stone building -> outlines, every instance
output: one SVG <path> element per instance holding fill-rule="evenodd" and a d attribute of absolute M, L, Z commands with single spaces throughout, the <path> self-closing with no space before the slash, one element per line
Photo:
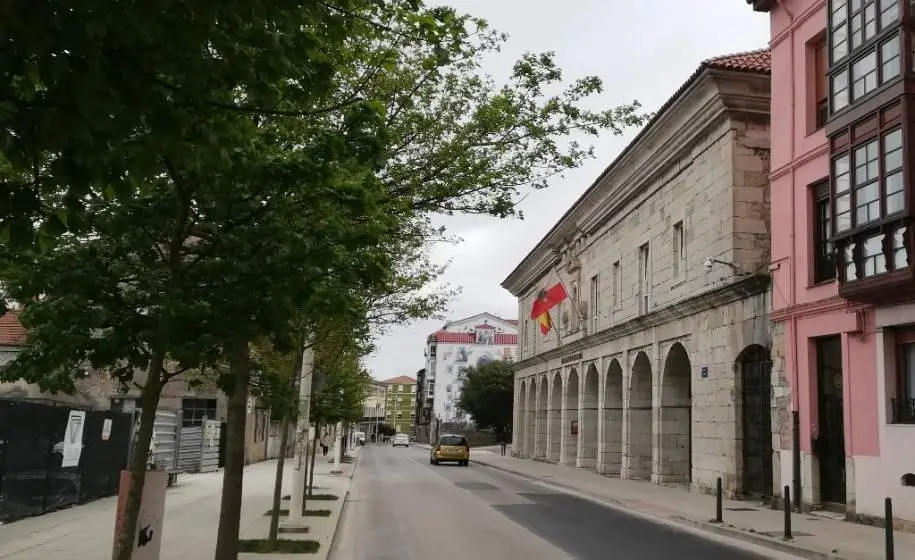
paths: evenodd
<path fill-rule="evenodd" d="M 727 493 L 772 495 L 779 417 L 775 404 L 781 395 L 778 373 L 770 358 L 768 164 L 770 85 L 770 52 L 763 50 L 705 60 L 634 140 L 551 229 L 502 284 L 518 299 L 522 320 L 515 388 L 514 452 L 523 456 L 592 470 L 611 476 L 687 485 L 698 491 L 710 491 L 721 476 Z M 569 297 L 551 311 L 555 327 L 545 336 L 530 317 L 533 302 L 543 290 L 562 282 Z"/>

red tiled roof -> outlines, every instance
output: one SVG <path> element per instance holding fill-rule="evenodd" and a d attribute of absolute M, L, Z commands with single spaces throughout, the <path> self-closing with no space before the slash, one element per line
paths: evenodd
<path fill-rule="evenodd" d="M 712 68 L 726 70 L 746 71 L 768 73 L 771 71 L 771 54 L 768 48 L 726 55 L 707 59 L 700 64 L 700 71 L 705 68 Z"/>
<path fill-rule="evenodd" d="M 390 385 L 397 384 L 395 385 L 415 384 L 417 379 L 407 376 L 400 376 L 392 378 L 386 380 L 382 380 L 380 383 Z"/>
<path fill-rule="evenodd" d="M 10 310 L 0 317 L 0 345 L 17 346 L 24 344 L 26 339 L 26 330 L 19 320 L 20 310 Z"/>
<path fill-rule="evenodd" d="M 474 344 L 476 341 L 476 334 L 472 332 L 461 332 L 439 331 L 433 334 L 437 342 L 448 344 Z M 494 344 L 499 345 L 517 345 L 517 334 L 496 333 L 494 337 Z"/>

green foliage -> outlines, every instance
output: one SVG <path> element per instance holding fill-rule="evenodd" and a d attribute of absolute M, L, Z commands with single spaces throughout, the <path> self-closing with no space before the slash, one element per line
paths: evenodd
<path fill-rule="evenodd" d="M 477 367 L 468 368 L 458 404 L 459 408 L 469 414 L 477 425 L 484 428 L 489 427 L 501 434 L 512 425 L 514 374 L 511 364 L 501 361 L 494 361 Z"/>
<path fill-rule="evenodd" d="M 396 431 L 394 426 L 387 423 L 383 423 L 378 425 L 378 433 L 383 436 L 391 436 L 395 435 Z"/>
<path fill-rule="evenodd" d="M 0 147 L 0 231 L 6 241 L 22 247 L 32 241 L 36 223 L 43 243 L 67 230 L 82 231 L 87 217 L 86 198 L 94 194 L 123 199 L 162 175 L 161 154 L 179 154 L 188 144 L 229 160 L 235 149 L 247 144 L 232 133 L 236 118 L 289 117 L 313 120 L 333 116 L 364 102 L 365 96 L 341 96 L 341 68 L 357 68 L 368 54 L 354 37 L 377 36 L 380 22 L 396 20 L 409 28 L 412 39 L 434 45 L 451 34 L 450 26 L 441 22 L 440 9 L 423 10 L 412 0 L 328 0 L 324 2 L 245 0 L 229 3 L 189 0 L 177 4 L 103 0 L 89 0 L 80 3 L 39 0 L 5 5 L 0 11 L 0 29 L 7 42 L 0 63 L 0 125 L 6 133 Z"/>

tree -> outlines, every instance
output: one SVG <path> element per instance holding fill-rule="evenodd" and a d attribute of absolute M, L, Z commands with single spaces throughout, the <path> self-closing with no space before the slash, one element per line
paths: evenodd
<path fill-rule="evenodd" d="M 514 374 L 511 364 L 501 361 L 494 361 L 477 367 L 468 368 L 465 381 L 461 391 L 458 407 L 469 414 L 478 426 L 492 428 L 498 435 L 503 436 L 512 425 L 514 388 Z"/>

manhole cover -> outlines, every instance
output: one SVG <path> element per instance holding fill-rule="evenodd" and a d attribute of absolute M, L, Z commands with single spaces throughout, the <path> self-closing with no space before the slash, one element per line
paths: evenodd
<path fill-rule="evenodd" d="M 727 508 L 723 508 L 729 511 L 741 512 L 745 512 L 760 511 L 754 508 L 738 507 L 729 507 Z"/>
<path fill-rule="evenodd" d="M 766 532 L 760 531 L 756 533 L 766 536 L 771 537 L 778 537 L 780 538 L 784 536 L 784 531 L 772 531 Z M 805 536 L 807 537 L 814 536 L 813 534 L 799 531 L 793 531 L 791 536 Z"/>
<path fill-rule="evenodd" d="M 474 482 L 455 482 L 455 485 L 462 489 L 469 490 L 498 490 L 498 487 L 488 483 L 482 482 Z"/>

